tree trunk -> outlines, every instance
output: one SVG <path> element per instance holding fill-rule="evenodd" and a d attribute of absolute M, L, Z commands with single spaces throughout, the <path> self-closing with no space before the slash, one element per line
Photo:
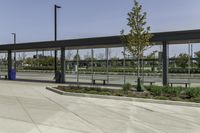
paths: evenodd
<path fill-rule="evenodd" d="M 138 57 L 138 71 L 137 84 L 137 90 L 138 92 L 142 92 L 144 88 L 143 85 L 141 81 L 141 66 L 142 68 L 141 61 L 141 54 L 140 53 L 142 52 L 139 52 Z"/>
<path fill-rule="evenodd" d="M 137 68 L 137 78 L 141 77 L 140 76 L 140 57 L 138 55 Z"/>

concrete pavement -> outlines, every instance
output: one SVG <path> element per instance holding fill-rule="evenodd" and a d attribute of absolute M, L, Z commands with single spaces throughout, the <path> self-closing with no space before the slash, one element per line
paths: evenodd
<path fill-rule="evenodd" d="M 0 133 L 200 133 L 200 108 L 159 104 L 128 101 L 101 99 L 81 97 L 65 96 L 59 95 L 45 89 L 46 86 L 55 86 L 55 84 L 43 83 L 35 83 L 11 81 L 6 81 L 0 80 Z"/>

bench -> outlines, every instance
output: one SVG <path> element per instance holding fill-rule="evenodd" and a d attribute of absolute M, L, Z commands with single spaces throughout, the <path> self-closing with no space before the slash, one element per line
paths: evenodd
<path fill-rule="evenodd" d="M 181 85 L 184 84 L 186 88 L 187 88 L 190 83 L 187 81 L 171 81 L 168 83 L 172 88 L 173 86 L 173 84 L 177 84 Z"/>
<path fill-rule="evenodd" d="M 143 83 L 148 83 L 152 86 L 154 83 L 155 85 L 155 81 L 143 81 Z M 136 80 L 135 82 L 137 82 Z M 142 82 L 142 81 L 141 80 L 141 82 Z"/>
<path fill-rule="evenodd" d="M 9 77 L 6 75 L 0 75 L 0 78 L 1 80 L 3 76 L 5 80 L 6 79 Z"/>
<path fill-rule="evenodd" d="M 92 83 L 93 85 L 96 84 L 96 81 L 102 81 L 104 86 L 105 84 L 106 86 L 106 83 L 107 79 L 92 79 Z"/>
<path fill-rule="evenodd" d="M 155 81 L 143 81 L 143 83 L 148 83 L 152 86 L 154 83 L 155 85 Z"/>

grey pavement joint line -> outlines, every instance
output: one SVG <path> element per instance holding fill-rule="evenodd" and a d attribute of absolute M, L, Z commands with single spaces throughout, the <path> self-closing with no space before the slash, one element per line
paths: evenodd
<path fill-rule="evenodd" d="M 149 109 L 138 106 L 134 106 L 136 107 L 140 109 L 141 109 L 152 112 L 152 110 L 149 110 Z M 83 118 L 77 114 L 68 109 L 66 110 L 68 110 L 74 114 L 79 117 L 81 117 L 81 119 L 85 120 L 85 121 L 89 121 L 88 120 L 86 120 Z M 109 110 L 110 109 L 104 108 L 106 109 L 110 111 L 119 115 L 124 116 L 122 114 L 118 113 L 117 113 L 114 111 Z M 154 127 L 153 127 L 147 123 L 144 125 L 149 128 L 156 128 Z M 52 102 L 54 102 L 59 105 L 63 108 L 66 109 L 66 108 L 54 101 L 55 100 L 50 99 Z M 140 120 L 136 120 L 134 121 L 139 123 L 142 121 Z M 94 105 L 99 107 L 99 105 L 93 103 Z M 164 133 L 167 133 L 163 131 L 161 131 Z M 91 103 L 93 102 L 88 102 Z M 94 126 L 96 127 L 95 124 Z M 102 105 L 101 107 L 103 107 Z M 47 98 L 49 99 L 48 97 Z M 112 100 L 112 99 L 111 98 L 111 100 Z M 91 122 L 89 122 L 89 123 L 90 123 Z M 92 125 L 93 125 L 93 124 L 92 123 Z M 160 129 L 159 128 L 159 130 L 160 130 Z"/>
<path fill-rule="evenodd" d="M 16 96 L 17 101 L 18 101 L 22 108 L 26 113 L 32 122 L 40 133 L 42 133 L 42 132 L 38 126 L 34 121 L 31 116 L 25 108 L 24 106 Z"/>
<path fill-rule="evenodd" d="M 145 127 L 154 129 L 162 131 L 164 133 L 168 133 L 166 132 L 161 129 L 156 128 L 145 122 L 146 123 L 143 123 L 143 127 L 144 125 Z M 146 111 L 154 112 L 155 111 L 142 107 L 136 105 L 135 107 Z M 109 106 L 106 106 L 105 110 L 106 109 L 121 116 L 126 117 L 120 113 L 118 113 L 112 110 L 109 110 L 107 107 Z M 137 119 L 132 120 L 138 123 L 138 124 L 142 123 L 144 121 Z M 100 105 L 98 105 L 94 103 L 93 102 L 94 105 L 98 106 Z M 100 107 L 103 107 L 101 104 Z M 91 101 L 90 103 L 92 103 Z M 132 106 L 134 106 L 133 104 Z"/>
<path fill-rule="evenodd" d="M 66 110 L 72 113 L 76 116 L 84 121 L 89 124 L 95 126 L 93 127 L 97 127 L 97 126 L 92 123 L 86 119 L 80 116 L 79 114 L 75 113 L 72 111 L 64 107 L 60 104 L 49 98 L 49 100 L 50 100 L 61 107 L 65 110 Z M 103 131 L 104 132 L 103 130 L 98 127 L 99 130 Z M 105 131 L 105 133 L 106 133 L 106 132 Z"/>
<path fill-rule="evenodd" d="M 197 123 L 193 121 L 184 119 L 185 118 L 178 118 L 180 117 L 170 115 L 170 113 L 165 113 L 158 111 L 153 110 L 146 107 L 142 107 L 138 105 L 132 105 L 134 106 L 139 108 L 144 109 L 149 111 L 158 113 L 164 116 L 166 116 L 166 115 L 172 118 L 176 118 L 184 120 L 182 121 L 187 121 L 196 125 L 199 126 L 199 123 Z M 155 107 L 157 106 L 153 105 L 151 105 Z M 129 104 L 131 105 L 133 104 Z M 184 113 L 183 115 L 185 115 Z M 159 107 L 158 106 L 158 108 L 159 108 Z M 171 112 L 172 112 L 172 111 L 171 110 Z"/>
<path fill-rule="evenodd" d="M 51 101 L 62 108 L 64 111 L 66 110 L 70 112 L 76 116 L 80 119 L 81 119 L 87 123 L 94 126 L 95 127 L 97 127 L 97 126 L 92 123 L 86 119 L 81 117 L 81 116 L 64 107 L 63 106 L 52 99 L 46 96 L 40 92 L 38 90 L 38 94 L 39 93 L 49 100 Z M 100 129 L 99 126 L 98 129 L 102 131 L 102 129 Z M 105 131 L 103 131 L 103 132 L 104 132 Z"/>
<path fill-rule="evenodd" d="M 136 107 L 140 109 L 152 112 L 156 112 L 163 115 L 168 115 L 168 116 L 177 118 L 190 122 L 192 122 L 194 125 L 199 126 L 199 124 L 195 122 L 181 118 L 173 116 L 172 116 L 169 114 L 159 112 L 148 108 L 137 105 L 135 105 L 129 104 Z M 147 127 L 156 128 L 150 125 L 151 124 L 144 122 L 146 121 L 136 120 L 135 121 L 140 123 L 141 122 L 147 123 L 145 124 Z M 114 111 L 109 110 L 108 108 L 103 108 L 108 110 L 119 115 L 123 116 L 123 115 Z M 93 103 L 94 105 L 99 107 L 103 107 L 105 106 L 94 104 L 96 103 Z M 110 106 L 106 106 L 104 107 L 108 107 Z M 163 129 L 159 129 L 157 130 L 161 130 Z M 93 102 L 88 102 L 91 103 Z M 165 132 L 164 130 L 163 132 Z"/>
<path fill-rule="evenodd" d="M 181 120 L 186 121 L 192 124 L 193 125 L 200 126 L 199 123 L 197 123 L 193 121 L 182 118 L 175 116 L 170 115 L 169 113 L 165 113 L 157 111 L 152 111 L 155 112 L 164 116 L 168 116 L 174 119 L 175 118 L 177 118 Z M 144 121 L 138 120 L 141 121 L 143 123 L 145 123 L 150 126 L 150 124 Z M 161 130 L 163 129 L 158 129 Z M 142 108 L 144 108 L 143 106 Z M 137 107 L 137 106 L 136 105 L 136 107 Z M 139 107 L 139 106 L 138 105 L 138 107 Z"/>
<path fill-rule="evenodd" d="M 32 124 L 34 123 L 23 120 L 20 120 L 8 117 L 2 116 L 0 116 L 1 119 L 6 119 L 10 120 L 23 122 L 31 124 Z"/>
<path fill-rule="evenodd" d="M 11 121 L 23 122 L 31 124 L 32 124 L 34 123 L 22 120 L 19 120 L 7 117 L 0 116 L 0 119 L 13 120 Z M 61 127 L 57 127 L 52 125 L 51 126 L 52 127 L 56 128 L 60 128 L 64 130 L 67 130 L 74 131 L 74 130 L 66 128 Z M 50 125 L 42 123 L 37 123 L 37 125 L 46 126 L 46 127 L 50 127 L 50 126 Z M 78 130 L 77 132 L 79 132 Z"/>
<path fill-rule="evenodd" d="M 145 127 L 150 128 L 162 131 L 164 133 L 168 133 L 166 132 L 161 129 L 156 128 L 145 122 L 143 124 L 143 126 L 147 126 Z M 131 105 L 134 106 L 139 109 L 140 109 L 147 111 L 154 112 L 156 111 L 150 110 L 150 109 L 135 105 Z M 104 109 L 106 109 L 121 116 L 126 117 L 120 113 L 115 112 L 115 111 L 107 109 L 110 107 L 106 106 L 105 105 L 106 108 Z M 139 124 L 143 122 L 143 121 L 138 119 L 135 119 L 133 120 Z M 94 103 L 94 105 L 98 106 L 103 107 L 102 105 L 98 105 Z"/>

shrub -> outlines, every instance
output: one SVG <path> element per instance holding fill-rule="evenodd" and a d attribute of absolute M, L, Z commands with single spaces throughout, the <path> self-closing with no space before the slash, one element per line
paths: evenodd
<path fill-rule="evenodd" d="M 164 96 L 156 96 L 155 99 L 164 100 L 168 100 L 168 98 Z"/>
<path fill-rule="evenodd" d="M 91 90 L 98 91 L 96 92 L 101 92 L 102 91 L 101 88 L 97 87 L 92 87 L 94 88 L 88 88 Z"/>
<path fill-rule="evenodd" d="M 196 97 L 198 98 L 193 98 L 189 101 L 193 102 L 200 103 L 200 97 Z"/>
<path fill-rule="evenodd" d="M 86 93 L 93 94 L 98 94 L 98 92 L 93 90 L 91 90 Z"/>
<path fill-rule="evenodd" d="M 185 93 L 188 97 L 193 98 L 200 97 L 200 89 L 198 88 L 187 88 L 185 91 Z"/>
<path fill-rule="evenodd" d="M 109 92 L 101 92 L 98 94 L 103 95 L 111 95 L 111 93 Z"/>
<path fill-rule="evenodd" d="M 179 96 L 180 94 L 183 90 L 183 88 L 181 87 L 163 87 L 162 92 L 163 95 L 173 97 Z"/>
<path fill-rule="evenodd" d="M 153 96 L 161 96 L 162 95 L 162 91 L 163 87 L 155 86 L 150 86 L 145 88 L 149 91 L 150 91 Z"/>
<path fill-rule="evenodd" d="M 114 96 L 123 96 L 123 94 L 119 93 L 115 93 Z"/>
<path fill-rule="evenodd" d="M 130 83 L 127 83 L 123 85 L 122 88 L 124 92 L 124 94 L 128 94 L 128 91 L 131 90 L 132 86 Z"/>

